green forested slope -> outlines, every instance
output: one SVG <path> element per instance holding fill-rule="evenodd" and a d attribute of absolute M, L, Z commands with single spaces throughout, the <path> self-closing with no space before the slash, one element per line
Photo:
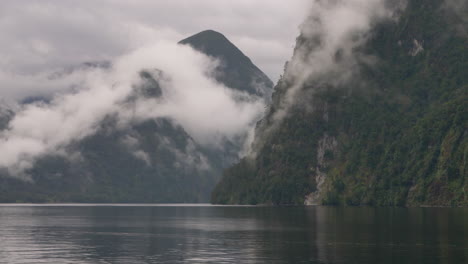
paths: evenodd
<path fill-rule="evenodd" d="M 308 90 L 314 90 L 314 97 L 302 96 L 302 100 L 289 110 L 282 122 L 275 127 L 273 115 L 279 110 L 279 103 L 291 86 L 284 76 L 276 87 L 270 112 L 258 126 L 254 147 L 256 154 L 245 158 L 238 164 L 226 170 L 223 178 L 212 194 L 212 203 L 223 203 L 321 204 L 402 206 L 431 205 L 468 205 L 468 140 L 468 72 L 468 26 L 464 17 L 464 10 L 457 10 L 458 15 L 442 1 L 430 0 L 411 0 L 398 21 L 387 21 L 378 25 L 372 32 L 372 36 L 360 52 L 379 58 L 376 65 L 363 64 L 359 66 L 359 76 L 340 87 L 305 85 L 300 92 L 306 95 Z M 298 40 L 298 46 L 311 44 L 301 36 Z M 414 54 L 416 42 L 423 46 L 423 50 Z"/>

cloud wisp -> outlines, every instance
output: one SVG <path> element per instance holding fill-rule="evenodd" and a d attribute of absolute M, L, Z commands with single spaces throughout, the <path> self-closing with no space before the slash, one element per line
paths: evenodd
<path fill-rule="evenodd" d="M 287 85 L 288 89 L 274 117 L 276 121 L 282 120 L 291 106 L 296 104 L 301 90 L 308 85 L 319 86 L 321 83 L 336 86 L 348 80 L 352 76 L 356 74 L 357 63 L 373 63 L 375 58 L 361 54 L 356 50 L 365 44 L 373 27 L 383 20 L 395 18 L 395 9 L 388 6 L 386 0 L 331 0 L 329 1 L 314 1 L 311 8 L 310 14 L 306 20 L 301 26 L 301 35 L 292 58 L 288 63 L 282 81 Z"/>
<path fill-rule="evenodd" d="M 6 129 L 0 133 L 0 167 L 8 168 L 11 173 L 17 175 L 32 167 L 37 158 L 45 154 L 57 154 L 63 152 L 68 145 L 95 133 L 103 119 L 110 116 L 116 117 L 119 125 L 123 128 L 131 123 L 160 118 L 169 118 L 184 128 L 198 143 L 214 147 L 225 138 L 231 139 L 248 131 L 262 112 L 264 104 L 261 99 L 249 101 L 235 99 L 241 95 L 219 83 L 210 77 L 218 62 L 186 46 L 165 42 L 157 42 L 131 52 L 116 59 L 110 68 L 96 68 L 77 72 L 69 85 L 75 88 L 69 92 L 59 93 L 48 103 L 40 102 L 26 105 L 16 113 Z M 159 81 L 163 96 L 159 98 L 137 97 L 137 101 L 129 104 L 128 99 L 141 82 L 140 73 L 143 69 L 151 73 L 154 69 L 164 73 L 164 78 L 155 73 L 152 77 Z"/>

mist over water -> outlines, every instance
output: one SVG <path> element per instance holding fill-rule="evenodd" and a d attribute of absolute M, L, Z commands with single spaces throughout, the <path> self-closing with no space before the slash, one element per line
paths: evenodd
<path fill-rule="evenodd" d="M 55 205 L 51 206 L 0 206 L 0 263 L 239 263 L 425 263 L 466 263 L 468 259 L 468 210 L 464 208 L 353 208 L 319 207 L 223 207 L 204 205 L 166 205 L 162 206 L 140 205 L 101 206 L 85 205 L 78 206 Z"/>

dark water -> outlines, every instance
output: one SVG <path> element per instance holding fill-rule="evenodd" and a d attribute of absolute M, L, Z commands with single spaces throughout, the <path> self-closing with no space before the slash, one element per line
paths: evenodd
<path fill-rule="evenodd" d="M 468 263 L 468 209 L 430 208 L 403 209 L 380 208 L 290 207 L 284 208 L 258 207 L 167 206 L 0 206 L 0 263 L 361 263 Z"/>

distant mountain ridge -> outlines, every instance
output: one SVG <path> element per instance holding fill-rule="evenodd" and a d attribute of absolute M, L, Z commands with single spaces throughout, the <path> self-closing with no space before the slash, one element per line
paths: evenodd
<path fill-rule="evenodd" d="M 6 172 L 0 170 L 0 202 L 125 202 L 192 203 L 209 201 L 210 193 L 220 176 L 223 168 L 235 162 L 245 139 L 234 141 L 226 141 L 221 149 L 215 149 L 203 146 L 195 141 L 185 129 L 169 118 L 160 118 L 132 124 L 123 129 L 116 129 L 117 121 L 110 116 L 101 122 L 96 133 L 68 146 L 67 153 L 79 154 L 74 161 L 55 155 L 46 155 L 40 158 L 27 173 L 32 176 L 33 182 L 27 182 L 6 176 Z M 230 88 L 245 92 L 250 97 L 261 97 L 265 99 L 271 95 L 272 82 L 239 50 L 222 35 L 212 31 L 206 31 L 184 40 L 181 43 L 197 47 L 209 47 L 206 54 L 219 59 L 224 66 L 218 69 L 217 80 Z M 132 104 L 137 97 L 154 98 L 165 97 L 158 81 L 165 74 L 157 69 L 140 71 L 141 86 L 136 87 L 125 103 Z M 86 63 L 76 69 L 100 67 L 108 68 L 112 65 L 106 61 L 101 63 Z M 0 117 L 0 129 L 5 128 L 13 112 L 8 112 L 8 116 Z M 239 76 L 245 80 L 255 80 L 255 85 L 251 82 L 234 82 Z M 34 98 L 23 103 L 34 102 Z"/>

